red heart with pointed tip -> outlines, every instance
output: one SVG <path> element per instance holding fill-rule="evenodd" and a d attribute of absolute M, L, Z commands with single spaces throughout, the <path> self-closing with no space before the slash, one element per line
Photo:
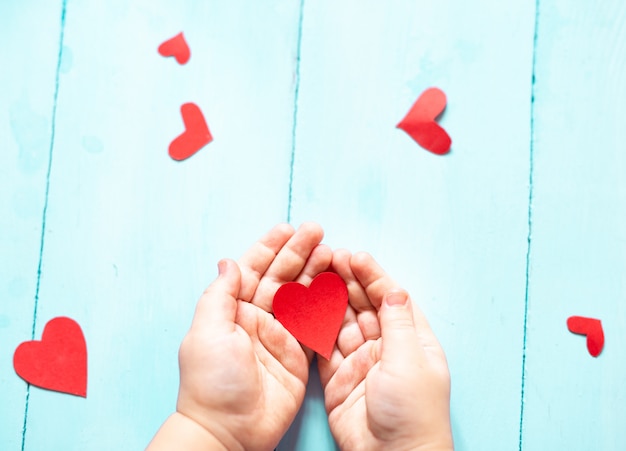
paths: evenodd
<path fill-rule="evenodd" d="M 195 103 L 186 103 L 181 106 L 181 114 L 185 127 L 185 131 L 171 142 L 169 149 L 169 155 L 175 160 L 180 161 L 188 158 L 197 152 L 203 147 L 212 141 L 213 139 L 201 110 Z"/>
<path fill-rule="evenodd" d="M 398 123 L 397 127 L 403 130 L 417 142 L 420 146 L 433 153 L 440 155 L 446 154 L 450 150 L 451 144 L 451 138 L 444 129 L 434 121 L 444 110 L 446 106 L 446 98 L 445 93 L 438 88 L 433 87 L 426 90 L 421 94 L 405 117 Z"/>
<path fill-rule="evenodd" d="M 79 325 L 72 319 L 65 317 L 57 317 L 49 321 L 44 328 L 41 341 L 29 341 L 21 343 L 15 351 L 13 359 L 14 368 L 17 374 L 28 383 L 45 389 L 86 397 L 87 387 L 87 350 L 83 333 Z"/>
<path fill-rule="evenodd" d="M 279 288 L 273 299 L 273 310 L 276 318 L 299 342 L 313 350 L 329 360 L 332 352 L 344 318 L 348 302 L 348 291 L 345 282 L 336 273 L 324 272 L 315 277 L 308 288 L 297 282 L 286 283 Z"/>
<path fill-rule="evenodd" d="M 570 332 L 586 336 L 587 340 L 586 341 L 588 351 L 593 357 L 597 357 L 602 352 L 604 344 L 604 334 L 601 320 L 592 318 L 576 316 L 572 316 L 567 319 L 567 326 Z"/>
<path fill-rule="evenodd" d="M 158 53 L 165 57 L 172 57 L 172 55 L 181 66 L 187 63 L 190 58 L 190 49 L 186 41 L 182 32 L 164 42 L 158 47 Z"/>

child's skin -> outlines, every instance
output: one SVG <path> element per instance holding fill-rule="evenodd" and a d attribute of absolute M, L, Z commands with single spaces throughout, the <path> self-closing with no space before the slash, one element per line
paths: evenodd
<path fill-rule="evenodd" d="M 350 304 L 331 359 L 318 358 L 331 432 L 341 449 L 453 450 L 449 413 L 450 380 L 445 356 L 425 318 L 407 296 L 367 253 L 353 255 L 344 250 L 332 251 L 321 243 L 323 232 L 318 224 L 305 223 L 296 231 L 286 223 L 276 226 L 249 250 L 238 262 L 223 259 L 218 265 L 219 275 L 199 300 L 190 330 L 184 339 L 179 352 L 180 386 L 176 411 L 164 423 L 148 447 L 149 450 L 273 450 L 294 419 L 303 402 L 313 352 L 303 347 L 271 314 L 273 295 L 282 284 L 293 280 L 308 286 L 317 274 L 330 269 L 338 273 L 348 284 Z"/>

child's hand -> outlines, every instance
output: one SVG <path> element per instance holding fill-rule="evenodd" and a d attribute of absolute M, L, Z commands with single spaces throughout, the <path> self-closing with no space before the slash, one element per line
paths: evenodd
<path fill-rule="evenodd" d="M 313 277 L 328 268 L 332 255 L 330 249 L 319 244 L 324 234 L 318 225 L 305 224 L 296 232 L 288 225 L 278 225 L 250 249 L 240 260 L 241 269 L 232 260 L 224 260 L 219 263 L 220 275 L 207 289 L 198 303 L 192 325 L 180 348 L 179 358 L 181 377 L 176 413 L 167 420 L 151 444 L 149 449 L 200 449 L 257 450 L 273 449 L 291 424 L 303 401 L 307 381 L 310 358 L 297 341 L 271 314 L 273 296 L 280 285 L 293 280 L 308 284 Z"/>
<path fill-rule="evenodd" d="M 413 304 L 407 293 L 399 289 L 393 281 L 368 254 L 362 253 L 352 256 L 346 251 L 336 251 L 333 260 L 333 267 L 345 280 L 349 288 L 350 304 L 331 360 L 318 359 L 331 431 L 342 449 L 453 450 L 449 411 L 450 381 L 445 355 L 422 313 Z"/>

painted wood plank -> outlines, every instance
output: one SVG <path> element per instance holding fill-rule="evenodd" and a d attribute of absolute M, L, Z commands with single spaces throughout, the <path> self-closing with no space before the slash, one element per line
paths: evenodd
<path fill-rule="evenodd" d="M 35 389 L 31 392 L 26 443 L 28 449 L 141 449 L 175 406 L 178 385 L 177 348 L 190 323 L 197 298 L 216 274 L 215 262 L 225 256 L 236 257 L 274 223 L 285 220 L 291 152 L 294 65 L 299 5 L 293 2 L 182 2 L 152 1 L 68 2 L 63 56 L 71 61 L 61 78 L 59 96 L 37 333 L 52 316 L 69 315 L 83 326 L 89 351 L 89 386 L 86 400 Z M 176 163 L 167 156 L 167 146 L 183 130 L 179 107 L 187 101 L 200 105 L 215 140 L 187 161 Z M 156 54 L 159 43 L 183 30 L 191 47 L 191 59 L 185 67 Z"/>
<path fill-rule="evenodd" d="M 457 449 L 517 449 L 519 434 L 528 202 L 530 90 L 535 6 L 527 1 L 499 2 L 485 0 L 477 2 L 390 2 L 322 1 L 305 3 L 301 57 L 301 81 L 298 107 L 292 216 L 296 221 L 317 220 L 327 229 L 327 241 L 331 246 L 370 251 L 407 290 L 426 312 L 447 353 L 453 379 L 452 414 Z M 438 86 L 448 94 L 448 107 L 440 122 L 453 138 L 452 153 L 441 158 L 422 149 L 403 132 L 394 128 L 423 90 L 431 86 Z M 306 449 L 321 449 L 312 444 Z"/>
<path fill-rule="evenodd" d="M 626 164 L 624 118 L 626 114 L 626 59 L 623 52 L 626 47 L 626 4 L 618 0 L 595 3 L 560 1 L 541 2 L 536 59 L 534 165 L 532 232 L 523 441 L 523 449 L 614 450 L 623 449 L 626 435 L 623 422 L 626 415 L 626 365 L 624 361 L 626 346 L 625 274 L 626 270 Z M 584 338 L 567 332 L 566 321 L 572 314 L 602 319 L 606 341 L 604 352 L 596 360 L 588 354 Z"/>
<path fill-rule="evenodd" d="M 4 43 L 0 48 L 0 59 L 2 66 L 0 73 L 0 147 L 2 154 L 0 168 L 0 310 L 0 414 L 0 444 L 3 449 L 20 449 L 25 406 L 26 384 L 16 375 L 12 364 L 14 351 L 20 342 L 31 339 L 33 309 L 37 283 L 43 205 L 45 196 L 57 58 L 59 52 L 60 2 L 33 1 L 23 7 L 14 2 L 3 2 L 0 6 L 0 41 Z"/>

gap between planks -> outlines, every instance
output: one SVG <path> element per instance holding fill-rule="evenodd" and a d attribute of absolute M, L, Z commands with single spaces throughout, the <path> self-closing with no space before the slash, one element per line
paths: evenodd
<path fill-rule="evenodd" d="M 67 0 L 62 0 L 60 23 L 59 46 L 57 57 L 57 63 L 55 71 L 55 79 L 51 117 L 51 123 L 50 138 L 44 195 L 44 202 L 42 214 L 42 221 L 38 262 L 37 269 L 37 278 L 34 298 L 33 315 L 31 333 L 31 341 L 35 338 L 42 269 L 43 256 L 45 244 L 45 238 L 47 214 L 49 197 L 50 180 L 55 139 L 57 103 L 59 90 L 59 85 L 60 71 L 63 53 L 64 36 L 67 4 Z M 30 392 L 31 385 L 27 384 L 24 409 L 24 418 L 22 430 L 21 450 L 25 451 Z"/>
<path fill-rule="evenodd" d="M 295 159 L 297 125 L 300 79 L 301 46 L 302 42 L 303 17 L 304 11 L 304 0 L 300 0 L 300 5 L 298 22 L 297 37 L 296 59 L 294 96 L 291 141 L 291 148 L 290 167 L 288 193 L 287 219 L 287 223 L 291 222 L 293 183 Z"/>
<path fill-rule="evenodd" d="M 518 443 L 519 451 L 523 451 L 523 435 L 525 395 L 526 356 L 527 348 L 527 335 L 529 296 L 529 286 L 531 255 L 532 235 L 532 218 L 534 179 L 534 152 L 535 130 L 535 97 L 536 75 L 536 58 L 538 38 L 539 13 L 540 9 L 540 0 L 535 0 L 535 7 L 532 60 L 531 73 L 531 94 L 530 117 L 529 167 L 529 180 L 527 226 L 528 228 L 525 270 L 525 291 L 524 300 L 523 333 L 522 362 L 521 375 L 520 402 L 519 440 Z"/>

